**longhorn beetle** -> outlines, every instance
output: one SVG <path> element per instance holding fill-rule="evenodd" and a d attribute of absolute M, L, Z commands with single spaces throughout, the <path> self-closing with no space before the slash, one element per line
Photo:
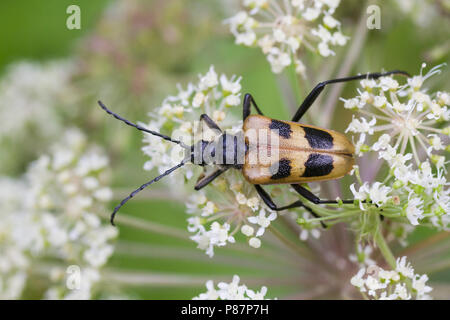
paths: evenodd
<path fill-rule="evenodd" d="M 222 132 L 218 125 L 206 114 L 200 115 L 200 123 L 204 122 L 208 127 L 220 133 L 219 144 L 202 140 L 189 146 L 180 141 L 133 123 L 110 111 L 102 102 L 98 101 L 101 108 L 117 119 L 141 131 L 151 134 L 180 145 L 187 151 L 186 157 L 178 164 L 135 190 L 115 207 L 111 216 L 111 222 L 114 226 L 114 216 L 123 205 L 140 191 L 189 162 L 203 166 L 208 165 L 215 165 L 216 169 L 209 175 L 200 177 L 195 186 L 195 190 L 199 190 L 206 186 L 227 170 L 232 168 L 241 170 L 244 177 L 249 183 L 253 184 L 260 197 L 271 210 L 280 211 L 298 207 L 302 207 L 317 217 L 314 211 L 300 200 L 281 207 L 274 203 L 269 194 L 263 189 L 262 185 L 279 184 L 290 184 L 296 192 L 309 201 L 315 204 L 337 204 L 337 200 L 322 200 L 307 189 L 301 186 L 300 183 L 338 179 L 350 172 L 353 166 L 355 149 L 353 144 L 342 134 L 335 131 L 298 123 L 324 89 L 326 85 L 335 83 L 366 79 L 376 79 L 380 77 L 396 74 L 410 76 L 407 72 L 396 70 L 382 73 L 372 73 L 329 80 L 319 83 L 308 95 L 298 109 L 291 121 L 281 121 L 264 116 L 251 94 L 245 94 L 243 102 L 243 125 L 242 132 L 245 140 L 240 140 L 238 136 Z M 248 161 L 249 157 L 262 150 L 272 148 L 267 143 L 253 142 L 248 139 L 247 132 L 262 129 L 276 132 L 279 136 L 278 152 L 279 156 L 275 163 L 263 164 L 259 163 L 253 164 Z M 232 161 L 224 161 L 220 164 L 209 156 L 217 153 Z M 259 115 L 251 115 L 251 105 L 255 108 Z M 353 203 L 355 200 L 342 200 L 343 203 Z"/>

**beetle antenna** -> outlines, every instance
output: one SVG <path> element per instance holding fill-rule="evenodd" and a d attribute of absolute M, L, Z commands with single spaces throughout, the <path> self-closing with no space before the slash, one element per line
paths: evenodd
<path fill-rule="evenodd" d="M 138 193 L 153 183 L 158 181 L 162 178 L 168 175 L 177 169 L 183 166 L 187 161 L 188 160 L 183 160 L 181 163 L 169 169 L 162 174 L 158 176 L 150 181 L 144 184 L 137 189 L 135 190 L 128 196 L 121 201 L 120 204 L 115 207 L 111 216 L 111 217 L 110 221 L 113 226 L 115 226 L 114 221 L 115 216 L 118 211 L 124 204 Z"/>
<path fill-rule="evenodd" d="M 163 139 L 180 145 L 185 148 L 187 147 L 184 143 L 178 140 L 171 139 L 171 138 L 158 132 L 150 130 L 136 124 L 135 124 L 113 112 L 110 110 L 99 100 L 98 103 L 101 108 L 109 114 L 128 125 L 133 127 L 141 131 L 146 132 L 159 137 Z"/>
<path fill-rule="evenodd" d="M 386 72 L 385 72 L 381 74 L 381 76 L 385 76 L 397 74 L 395 75 L 402 75 L 407 77 L 411 77 L 411 76 L 408 72 L 400 70 L 394 70 Z"/>

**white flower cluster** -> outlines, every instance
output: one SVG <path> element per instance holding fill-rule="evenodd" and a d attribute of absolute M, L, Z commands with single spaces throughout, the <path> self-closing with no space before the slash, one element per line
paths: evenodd
<path fill-rule="evenodd" d="M 256 300 L 264 300 L 267 292 L 267 288 L 265 286 L 261 287 L 260 291 L 255 291 L 248 289 L 246 285 L 239 285 L 240 279 L 238 275 L 234 275 L 231 283 L 219 282 L 216 289 L 212 280 L 208 280 L 206 283 L 207 292 L 202 293 L 198 296 L 193 298 L 193 300 Z"/>
<path fill-rule="evenodd" d="M 406 300 L 415 299 L 420 300 L 431 299 L 428 293 L 432 291 L 431 287 L 427 286 L 428 276 L 424 275 L 415 274 L 411 265 L 406 261 L 406 257 L 396 259 L 396 269 L 389 271 L 383 269 L 375 265 L 361 268 L 357 274 L 351 278 L 351 284 L 359 289 L 361 293 L 368 298 L 372 299 L 387 300 Z"/>
<path fill-rule="evenodd" d="M 20 296 L 22 287 L 26 280 L 26 276 L 30 271 L 43 272 L 50 282 L 46 295 L 47 298 L 89 299 L 92 293 L 91 288 L 99 278 L 99 270 L 106 262 L 113 252 L 111 240 L 117 236 L 117 230 L 111 226 L 105 226 L 96 213 L 106 210 L 104 205 L 112 196 L 111 190 L 106 185 L 108 158 L 96 147 L 88 147 L 87 140 L 77 129 L 67 131 L 61 142 L 55 145 L 50 155 L 44 155 L 30 165 L 25 175 L 15 188 L 9 183 L 0 185 L 3 194 L 9 195 L 6 201 L 1 201 L 0 238 L 0 246 L 9 254 L 0 256 L 0 270 L 1 268 L 0 287 L 8 286 L 4 292 L 10 291 L 9 298 L 16 298 Z M 65 284 L 66 268 L 71 265 L 77 265 L 82 269 L 81 288 L 69 291 Z M 46 268 L 39 268 L 39 264 L 44 264 Z"/>
<path fill-rule="evenodd" d="M 25 129 L 28 134 L 32 128 L 40 136 L 55 135 L 59 128 L 57 115 L 54 106 L 59 102 L 58 98 L 68 98 L 68 84 L 73 73 L 73 65 L 67 61 L 55 61 L 43 64 L 28 62 L 21 62 L 10 66 L 0 82 L 0 119 L 2 119 L 2 126 L 0 126 L 0 140 L 5 137 L 15 136 L 19 134 L 23 134 Z"/>
<path fill-rule="evenodd" d="M 376 182 L 371 186 L 366 181 L 357 191 L 354 184 L 350 185 L 350 189 L 354 195 L 354 199 L 360 201 L 360 207 L 363 211 L 366 210 L 363 204 L 363 201 L 370 199 L 371 202 L 379 207 L 383 205 L 392 197 L 387 195 L 391 192 L 391 188 L 380 183 L 381 182 Z"/>
<path fill-rule="evenodd" d="M 438 67 L 434 67 L 424 76 L 420 75 L 409 78 L 406 84 L 401 85 L 391 77 L 384 77 L 377 80 L 368 79 L 361 81 L 362 89 L 357 97 L 345 101 L 345 108 L 353 109 L 370 118 L 354 118 L 346 131 L 360 134 L 356 148 L 359 154 L 371 151 L 378 152 L 378 158 L 386 161 L 390 168 L 389 175 L 383 183 L 377 182 L 371 186 L 365 182 L 358 190 L 352 185 L 351 190 L 357 200 L 368 200 L 380 207 L 385 206 L 383 214 L 391 218 L 406 217 L 412 225 L 430 223 L 438 228 L 448 230 L 450 225 L 450 202 L 448 184 L 445 176 L 446 156 L 436 153 L 448 149 L 445 136 L 450 134 L 449 127 L 444 127 L 450 118 L 450 95 L 446 92 L 439 92 L 434 95 L 429 94 L 422 87 L 424 81 L 432 75 L 440 72 Z M 365 144 L 367 137 L 386 130 L 371 147 Z M 359 203 L 363 210 L 368 204 Z"/>
<path fill-rule="evenodd" d="M 187 206 L 187 213 L 194 215 L 188 219 L 188 231 L 197 233 L 190 238 L 196 242 L 199 248 L 205 251 L 211 258 L 214 253 L 214 246 L 224 246 L 228 242 L 235 242 L 234 235 L 240 231 L 247 239 L 250 246 L 256 248 L 261 247 L 261 242 L 260 238 L 273 220 L 275 220 L 277 216 L 276 212 L 270 211 L 260 200 L 252 186 L 243 180 L 239 172 L 227 172 L 213 182 L 213 187 L 192 196 Z M 224 220 L 226 221 L 222 226 L 217 220 Z M 233 228 L 230 227 L 232 222 Z"/>
<path fill-rule="evenodd" d="M 243 180 L 241 175 L 233 170 L 229 170 L 218 178 L 209 186 L 191 196 L 187 205 L 188 213 L 192 215 L 188 220 L 188 231 L 195 233 L 191 238 L 198 244 L 198 248 L 205 250 L 208 255 L 213 257 L 215 247 L 235 242 L 234 235 L 239 231 L 247 237 L 249 245 L 256 248 L 260 247 L 261 243 L 259 237 L 263 235 L 265 230 L 276 217 L 276 213 L 269 211 L 260 201 L 253 187 Z M 197 84 L 189 83 L 185 90 L 180 87 L 177 96 L 170 96 L 164 100 L 162 105 L 150 114 L 152 118 L 147 127 L 181 140 L 189 145 L 196 141 L 198 131 L 198 122 L 200 115 L 204 113 L 210 116 L 222 129 L 234 134 L 240 130 L 243 123 L 232 116 L 230 109 L 240 105 L 241 87 L 240 82 L 241 78 L 234 77 L 228 78 L 225 74 L 218 75 L 212 66 L 207 73 L 199 76 L 199 80 Z M 179 146 L 151 135 L 145 134 L 143 152 L 151 158 L 143 167 L 147 170 L 158 168 L 160 173 L 179 163 L 184 156 L 184 150 Z M 177 171 L 184 174 L 172 174 L 168 179 L 175 179 L 174 188 L 187 184 L 192 188 L 192 177 L 197 178 L 201 172 L 199 166 L 188 164 Z M 214 137 L 213 133 L 203 124 L 203 139 L 210 134 Z M 215 168 L 205 168 L 206 175 Z"/>
<path fill-rule="evenodd" d="M 29 231 L 31 230 L 32 222 L 29 216 L 21 209 L 23 190 L 27 188 L 24 182 L 7 178 L 1 178 L 0 181 L 0 274 L 0 299 L 5 300 L 19 298 L 25 285 L 27 276 L 27 269 L 29 265 L 29 260 L 26 253 L 28 244 Z M 26 236 L 25 240 L 21 236 Z M 23 227 L 28 225 L 28 228 Z"/>
<path fill-rule="evenodd" d="M 379 152 L 380 156 L 391 163 L 402 162 L 411 158 L 398 158 L 397 155 L 404 155 L 409 145 L 417 165 L 421 164 L 419 148 L 440 167 L 444 165 L 443 157 L 431 153 L 444 150 L 445 146 L 441 135 L 450 135 L 449 127 L 441 128 L 440 124 L 450 121 L 450 94 L 446 92 L 438 92 L 434 94 L 429 94 L 423 85 L 428 78 L 439 73 L 441 65 L 432 68 L 425 76 L 421 74 L 407 79 L 407 83 L 401 85 L 391 76 L 382 77 L 377 80 L 367 79 L 361 81 L 361 87 L 358 91 L 359 95 L 347 100 L 343 98 L 345 108 L 355 110 L 367 117 L 353 118 L 346 131 L 360 134 L 357 144 L 357 153 L 361 154 L 370 150 Z M 378 141 L 370 147 L 364 144 L 368 136 L 383 132 L 387 132 L 379 137 Z"/>
<path fill-rule="evenodd" d="M 226 20 L 235 38 L 235 43 L 247 46 L 259 46 L 267 57 L 274 73 L 279 73 L 287 66 L 294 64 L 297 72 L 302 75 L 305 71 L 305 67 L 300 58 L 300 53 L 303 47 L 314 52 L 318 52 L 321 56 L 326 57 L 335 54 L 329 46 L 344 46 L 348 39 L 340 32 L 340 22 L 332 17 L 341 0 L 288 0 L 284 1 L 274 0 L 243 0 L 245 10 Z"/>
<path fill-rule="evenodd" d="M 241 125 L 227 110 L 240 105 L 241 78 L 233 76 L 229 78 L 224 74 L 218 75 L 212 65 L 207 73 L 199 76 L 198 84 L 189 83 L 185 89 L 178 85 L 178 95 L 166 97 L 161 106 L 149 113 L 152 120 L 145 126 L 149 129 L 167 134 L 175 139 L 179 139 L 189 145 L 193 143 L 192 137 L 200 132 L 199 127 L 199 119 L 201 114 L 206 113 L 220 126 L 226 129 L 237 130 Z M 145 134 L 143 152 L 151 158 L 144 165 L 144 170 L 151 170 L 156 167 L 161 173 L 180 162 L 184 155 L 184 149 L 150 134 Z M 192 167 L 188 165 L 178 170 L 185 173 L 186 178 L 192 178 Z M 201 128 L 207 130 L 206 125 Z M 208 134 L 203 132 L 204 137 Z M 234 129 L 230 125 L 235 125 Z"/>

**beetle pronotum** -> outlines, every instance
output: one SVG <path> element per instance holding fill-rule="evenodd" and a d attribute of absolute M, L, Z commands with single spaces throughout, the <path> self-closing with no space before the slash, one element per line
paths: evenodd
<path fill-rule="evenodd" d="M 407 72 L 395 70 L 383 73 L 371 73 L 349 77 L 329 80 L 319 83 L 308 95 L 298 109 L 291 121 L 283 121 L 265 117 L 250 94 L 245 95 L 243 103 L 243 121 L 242 135 L 233 135 L 223 132 L 215 122 L 206 114 L 200 115 L 200 122 L 204 122 L 209 128 L 219 133 L 219 142 L 202 140 L 189 146 L 180 141 L 130 122 L 109 110 L 102 102 L 98 101 L 101 108 L 114 117 L 139 130 L 151 134 L 180 145 L 187 151 L 186 157 L 178 164 L 135 190 L 116 206 L 111 216 L 111 222 L 114 226 L 114 217 L 118 210 L 129 200 L 140 191 L 189 162 L 202 166 L 215 164 L 216 168 L 211 174 L 199 178 L 195 186 L 195 190 L 199 190 L 206 186 L 227 170 L 232 168 L 241 170 L 245 179 L 254 186 L 257 192 L 266 205 L 272 210 L 279 211 L 299 207 L 303 207 L 316 217 L 314 211 L 300 200 L 281 207 L 277 206 L 261 185 L 280 184 L 290 184 L 296 192 L 309 201 L 315 204 L 337 204 L 337 200 L 322 200 L 299 184 L 316 181 L 323 181 L 341 178 L 352 170 L 354 162 L 354 146 L 344 135 L 335 131 L 298 123 L 319 95 L 328 84 L 366 79 L 373 79 L 394 74 L 409 76 Z M 249 138 L 249 132 L 264 129 L 271 135 L 275 132 L 279 140 L 276 146 Z M 249 161 L 250 158 L 261 151 L 272 150 L 277 147 L 277 158 L 265 163 Z M 251 115 L 251 105 L 255 108 L 259 115 Z M 353 203 L 355 200 L 340 200 L 344 203 Z M 218 162 L 222 157 L 224 161 Z"/>

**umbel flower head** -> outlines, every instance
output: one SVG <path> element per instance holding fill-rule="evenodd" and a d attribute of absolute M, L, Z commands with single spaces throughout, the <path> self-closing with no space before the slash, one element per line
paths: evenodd
<path fill-rule="evenodd" d="M 2 150 L 0 154 L 0 170 L 2 174 L 12 175 L 19 172 L 27 163 L 38 156 L 43 148 L 47 147 L 51 141 L 55 140 L 63 129 L 62 120 L 62 115 L 73 110 L 69 108 L 61 108 L 62 104 L 66 104 L 74 98 L 74 91 L 70 84 L 71 79 L 74 73 L 74 64 L 69 60 L 42 63 L 32 62 L 19 62 L 8 66 L 4 75 L 0 81 L 0 118 L 2 122 L 0 129 L 0 146 Z"/>
<path fill-rule="evenodd" d="M 0 264 L 4 269 L 0 283 L 7 285 L 10 299 L 20 297 L 21 290 L 26 282 L 30 268 L 40 276 L 46 277 L 50 283 L 45 293 L 46 298 L 89 299 L 94 292 L 93 287 L 100 277 L 99 271 L 114 251 L 111 240 L 117 236 L 117 229 L 102 223 L 97 213 L 105 210 L 104 204 L 111 198 L 112 192 L 106 185 L 108 159 L 100 149 L 88 146 L 86 137 L 78 130 L 72 129 L 67 131 L 61 141 L 55 145 L 50 153 L 42 156 L 30 165 L 25 177 L 15 184 L 1 183 L 2 189 L 18 186 L 5 193 L 9 198 L 1 202 L 1 212 L 4 217 L 0 221 L 0 247 L 6 246 L 7 255 L 2 255 Z M 70 291 L 65 284 L 66 268 L 72 265 L 78 266 L 81 271 L 81 287 Z"/>
<path fill-rule="evenodd" d="M 423 86 L 424 81 L 440 71 L 439 66 L 431 69 L 425 76 L 421 74 L 410 78 L 402 85 L 391 76 L 376 80 L 368 79 L 361 81 L 362 89 L 358 89 L 359 96 L 344 101 L 346 108 L 353 109 L 364 116 L 360 118 L 354 117 L 346 131 L 359 134 L 356 150 L 359 155 L 371 151 L 376 152 L 379 159 L 384 160 L 389 167 L 388 175 L 383 179 L 383 183 L 377 182 L 371 185 L 367 182 L 363 183 L 359 177 L 359 170 L 354 170 L 357 174 L 360 185 L 357 189 L 354 184 L 350 188 L 355 198 L 360 201 L 361 210 L 370 206 L 362 201 L 368 200 L 383 208 L 383 215 L 400 221 L 408 221 L 413 225 L 424 224 L 448 231 L 450 219 L 450 212 L 448 183 L 444 175 L 446 160 L 445 156 L 440 153 L 447 148 L 448 128 L 450 95 L 446 92 L 429 93 Z M 368 138 L 379 133 L 378 140 L 369 147 Z"/>
<path fill-rule="evenodd" d="M 27 269 L 29 265 L 29 260 L 27 253 L 29 241 L 23 239 L 22 236 L 27 236 L 32 229 L 32 222 L 30 217 L 22 208 L 21 204 L 23 200 L 20 196 L 27 185 L 22 181 L 3 177 L 0 180 L 0 275 L 0 299 L 14 299 L 20 297 L 22 291 L 26 283 L 27 275 Z"/>
<path fill-rule="evenodd" d="M 351 284 L 359 289 L 363 296 L 370 299 L 389 300 L 408 300 L 413 299 L 420 300 L 431 299 L 428 293 L 432 291 L 431 287 L 427 286 L 428 276 L 416 274 L 411 264 L 406 261 L 406 256 L 397 259 L 395 270 L 385 270 L 375 265 L 371 265 L 366 268 L 361 268 L 355 276 L 351 280 Z"/>
<path fill-rule="evenodd" d="M 358 118 L 354 117 L 346 131 L 360 134 L 358 141 L 358 149 L 360 153 L 368 150 L 367 146 L 363 145 L 367 136 L 385 132 L 372 147 L 372 151 L 380 151 L 380 156 L 391 163 L 402 162 L 410 159 L 398 159 L 397 154 L 405 154 L 407 150 L 411 150 L 415 163 L 419 167 L 424 154 L 437 163 L 441 168 L 444 164 L 439 156 L 432 156 L 437 152 L 446 149 L 441 135 L 450 135 L 448 127 L 440 128 L 440 124 L 444 124 L 450 120 L 450 95 L 446 92 L 438 92 L 431 95 L 423 86 L 425 81 L 432 76 L 440 73 L 441 65 L 432 68 L 426 75 L 422 75 L 424 63 L 420 75 L 409 78 L 406 83 L 402 85 L 391 76 L 383 77 L 377 80 L 369 79 L 360 81 L 362 88 L 358 90 L 359 95 L 354 98 L 347 100 L 343 99 L 345 108 L 356 110 L 365 117 Z"/>
<path fill-rule="evenodd" d="M 0 140 L 6 136 L 14 136 L 30 128 L 38 127 L 39 134 L 47 137 L 51 134 L 53 137 L 58 128 L 59 130 L 56 111 L 52 108 L 63 96 L 67 99 L 68 89 L 68 85 L 73 73 L 73 66 L 71 62 L 67 61 L 53 61 L 48 63 L 42 64 L 30 62 L 21 62 L 9 66 L 7 72 L 0 82 L 0 117 L 2 120 L 2 125 L 0 128 Z"/>
<path fill-rule="evenodd" d="M 288 0 L 284 1 L 274 0 L 243 0 L 244 9 L 226 21 L 235 37 L 235 43 L 247 46 L 259 46 L 268 59 L 274 73 L 280 73 L 287 66 L 294 64 L 297 73 L 304 74 L 305 67 L 301 59 L 301 50 L 305 48 L 324 57 L 334 55 L 333 46 L 344 46 L 348 39 L 340 32 L 340 22 L 332 16 L 339 5 L 340 0 Z"/>

